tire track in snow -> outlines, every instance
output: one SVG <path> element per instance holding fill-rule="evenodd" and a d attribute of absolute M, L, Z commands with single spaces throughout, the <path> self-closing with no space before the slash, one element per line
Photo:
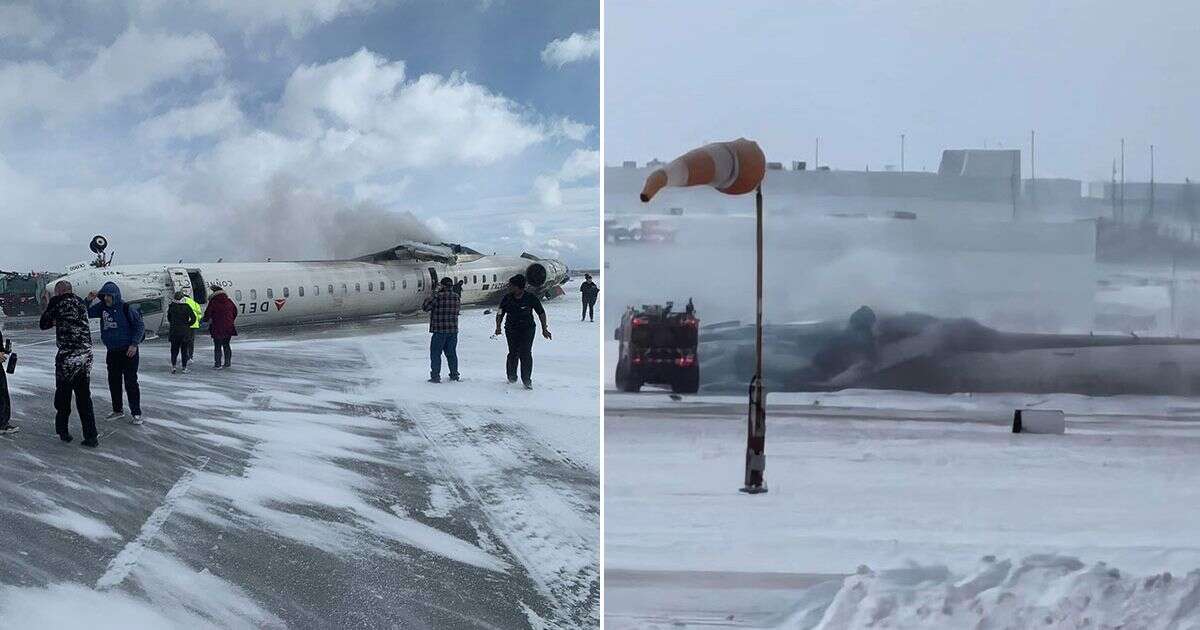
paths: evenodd
<path fill-rule="evenodd" d="M 442 405 L 429 403 L 418 406 L 400 406 L 438 455 L 438 464 L 448 478 L 457 482 L 483 512 L 492 529 L 522 566 L 549 603 L 560 621 L 572 626 L 597 625 L 599 620 L 598 569 L 594 562 L 570 563 L 566 558 L 597 557 L 599 540 L 598 507 L 578 516 L 594 526 L 595 540 L 565 526 L 542 502 L 547 499 L 526 483 L 525 475 L 503 460 L 516 458 L 524 463 L 535 464 L 555 461 L 572 470 L 576 479 L 582 472 L 577 465 L 546 445 L 510 431 L 498 435 L 478 428 L 502 424 L 480 414 L 473 426 L 467 426 L 458 410 Z M 587 500 L 570 501 L 568 497 L 561 497 L 574 508 Z M 598 502 L 598 477 L 586 482 L 596 489 Z M 499 417 L 499 410 L 489 411 Z"/>
<path fill-rule="evenodd" d="M 198 466 L 194 469 L 188 469 L 168 492 L 162 504 L 153 511 L 142 527 L 138 536 L 124 547 L 110 562 L 105 572 L 98 580 L 95 586 L 95 590 L 105 590 L 117 586 L 123 582 L 136 565 L 143 550 L 158 534 L 180 499 L 187 493 L 195 479 L 196 473 L 204 469 L 209 463 L 209 456 L 202 456 L 197 459 Z"/>

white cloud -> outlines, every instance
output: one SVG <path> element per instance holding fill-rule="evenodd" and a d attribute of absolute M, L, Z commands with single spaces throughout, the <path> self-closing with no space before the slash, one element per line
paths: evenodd
<path fill-rule="evenodd" d="M 212 37 L 206 34 L 175 35 L 160 33 L 146 33 L 131 25 L 110 46 L 100 49 L 83 70 L 75 73 L 40 61 L 0 63 L 0 121 L 10 122 L 19 114 L 49 114 L 70 115 L 94 111 L 140 94 L 152 86 L 164 81 L 185 79 L 195 75 L 211 73 L 219 67 L 223 52 Z"/>
<path fill-rule="evenodd" d="M 404 62 L 392 62 L 364 49 L 351 56 L 320 65 L 299 67 L 288 80 L 280 106 L 279 123 L 284 133 L 320 139 L 325 148 L 398 169 L 451 164 L 488 165 L 513 156 L 548 137 L 548 130 L 520 105 L 456 74 L 446 77 L 429 73 L 407 82 Z"/>
<path fill-rule="evenodd" d="M 364 13 L 385 2 L 374 0 L 198 0 L 188 6 L 219 17 L 241 31 L 252 34 L 281 26 L 294 38 L 298 38 L 317 26 L 328 23 L 344 15 Z M 170 0 L 138 0 L 136 8 L 143 19 L 158 17 L 178 10 L 181 4 Z"/>
<path fill-rule="evenodd" d="M 563 39 L 556 39 L 547 44 L 541 53 L 541 58 L 546 65 L 560 68 L 565 64 L 578 62 L 599 57 L 600 49 L 600 34 L 598 29 L 583 33 L 574 33 Z"/>
<path fill-rule="evenodd" d="M 535 178 L 533 185 L 533 189 L 535 197 L 544 207 L 551 208 L 557 208 L 562 206 L 563 200 L 559 180 L 552 176 L 543 175 Z"/>
<path fill-rule="evenodd" d="M 164 140 L 174 138 L 188 139 L 206 136 L 218 135 L 239 127 L 244 123 L 244 117 L 233 95 L 227 92 L 220 95 L 210 97 L 190 106 L 176 108 L 140 123 L 138 130 L 142 136 L 154 140 Z"/>
<path fill-rule="evenodd" d="M 600 168 L 600 154 L 598 150 L 575 149 L 568 157 L 560 169 L 558 176 L 559 182 L 568 183 L 575 182 L 580 180 L 598 176 Z"/>
<path fill-rule="evenodd" d="M 517 222 L 517 227 L 521 234 L 527 238 L 533 237 L 536 231 L 533 222 L 528 219 L 522 219 Z"/>
<path fill-rule="evenodd" d="M 566 159 L 557 173 L 538 175 L 533 182 L 532 197 L 545 208 L 552 209 L 563 208 L 564 202 L 562 184 L 567 184 L 598 176 L 600 164 L 599 151 L 582 149 L 575 149 Z"/>
<path fill-rule="evenodd" d="M 550 133 L 555 136 L 562 137 L 578 142 L 583 142 L 591 133 L 595 128 L 594 126 L 574 121 L 567 117 L 563 117 L 553 122 L 550 128 Z"/>
<path fill-rule="evenodd" d="M 19 4 L 2 4 L 0 8 L 0 43 L 14 43 L 23 45 L 33 48 L 39 48 L 46 44 L 57 32 L 56 26 L 42 19 L 32 7 Z"/>

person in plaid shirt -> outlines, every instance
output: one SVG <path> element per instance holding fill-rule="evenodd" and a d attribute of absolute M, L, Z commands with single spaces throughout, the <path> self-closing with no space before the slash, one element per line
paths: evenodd
<path fill-rule="evenodd" d="M 458 361 L 456 352 L 460 303 L 460 297 L 454 286 L 454 281 L 448 277 L 442 277 L 438 291 L 424 301 L 423 310 L 430 313 L 430 325 L 431 339 L 430 348 L 431 374 L 429 382 L 440 383 L 441 355 L 445 354 L 449 370 L 450 381 L 459 381 Z"/>

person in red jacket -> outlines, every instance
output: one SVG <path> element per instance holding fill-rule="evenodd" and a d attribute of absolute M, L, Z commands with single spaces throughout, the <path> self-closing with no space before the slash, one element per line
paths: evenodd
<path fill-rule="evenodd" d="M 211 293 L 201 322 L 209 322 L 209 331 L 214 343 L 214 369 L 230 368 L 232 353 L 230 343 L 232 337 L 238 334 L 235 325 L 235 320 L 237 316 L 237 307 L 220 286 L 210 286 Z"/>

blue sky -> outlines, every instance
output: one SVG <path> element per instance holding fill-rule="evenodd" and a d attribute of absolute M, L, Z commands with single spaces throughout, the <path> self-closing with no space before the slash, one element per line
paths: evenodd
<path fill-rule="evenodd" d="M 57 268 L 86 256 L 85 244 L 94 232 L 108 235 L 120 262 L 328 257 L 340 212 L 380 218 L 380 228 L 362 236 L 366 250 L 410 227 L 409 212 L 443 237 L 490 251 L 560 256 L 573 266 L 597 266 L 599 255 L 599 123 L 598 2 L 585 1 L 448 0 L 444 2 L 369 0 L 201 0 L 188 4 L 149 0 L 0 4 L 0 220 L 11 237 L 0 245 L 0 269 Z"/>

